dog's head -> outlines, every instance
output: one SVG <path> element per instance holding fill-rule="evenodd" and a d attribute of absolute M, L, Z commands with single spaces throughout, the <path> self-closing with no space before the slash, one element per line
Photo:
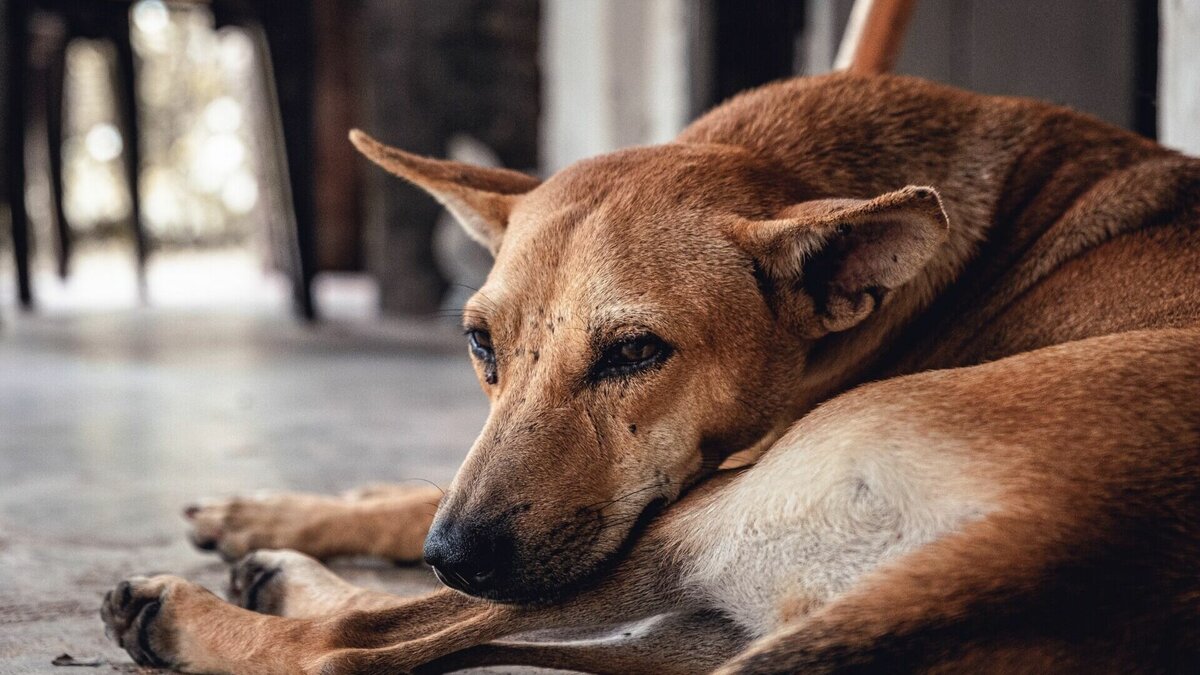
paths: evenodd
<path fill-rule="evenodd" d="M 929 188 L 907 188 L 869 200 L 820 198 L 746 152 L 728 146 L 676 144 L 627 150 L 579 163 L 541 183 L 523 174 L 419 157 L 387 147 L 356 131 L 351 139 L 371 160 L 432 193 L 496 259 L 487 281 L 463 309 L 466 338 L 482 387 L 491 400 L 491 415 L 443 502 L 426 545 L 426 556 L 444 582 L 466 592 L 501 601 L 548 602 L 593 575 L 620 550 L 640 521 L 734 453 L 769 440 L 815 402 L 809 359 L 824 337 L 864 322 L 890 290 L 917 276 L 946 236 L 947 222 L 937 195 Z"/>

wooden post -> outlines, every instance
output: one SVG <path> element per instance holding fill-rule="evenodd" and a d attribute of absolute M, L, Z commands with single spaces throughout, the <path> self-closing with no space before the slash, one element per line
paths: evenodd
<path fill-rule="evenodd" d="M 834 66 L 835 71 L 844 69 L 857 74 L 877 74 L 891 71 L 899 55 L 916 0 L 856 0 Z"/>

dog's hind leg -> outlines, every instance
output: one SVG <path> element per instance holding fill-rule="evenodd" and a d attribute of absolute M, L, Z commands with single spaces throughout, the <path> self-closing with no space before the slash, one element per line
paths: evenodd
<path fill-rule="evenodd" d="M 820 418 L 846 435 L 856 426 L 875 439 L 854 443 L 885 448 L 881 456 L 905 461 L 915 472 L 903 477 L 894 462 L 881 476 L 910 488 L 923 476 L 948 493 L 953 480 L 974 477 L 976 495 L 984 514 L 909 552 L 885 560 L 811 612 L 790 616 L 722 670 L 723 674 L 862 672 L 979 672 L 966 664 L 985 664 L 984 672 L 1200 672 L 1200 583 L 1193 572 L 1200 547 L 1200 341 L 1196 331 L 1155 331 L 1110 336 L 1037 351 L 971 368 L 931 372 L 870 385 L 845 396 L 797 427 L 811 437 Z M 975 458 L 959 471 L 938 470 L 938 458 L 954 454 Z M 929 499 L 923 497 L 909 513 L 928 512 Z M 871 423 L 872 409 L 882 414 Z"/>
<path fill-rule="evenodd" d="M 190 539 L 199 548 L 216 552 L 230 562 L 251 552 L 262 549 L 292 549 L 320 559 L 358 555 L 376 556 L 401 562 L 413 562 L 420 559 L 423 543 L 443 493 L 434 485 L 412 485 L 378 486 L 351 492 L 339 497 L 298 493 L 288 493 L 210 500 L 188 507 L 184 513 L 191 526 Z"/>
<path fill-rule="evenodd" d="M 945 650 L 965 647 L 971 636 L 986 630 L 997 632 L 1003 624 L 1018 621 L 1011 613 L 1019 597 L 1030 600 L 1052 566 L 1048 551 L 1061 546 L 1063 533 L 1049 523 L 1037 524 L 995 514 L 880 569 L 833 602 L 788 623 L 751 645 L 749 649 L 718 671 L 722 675 L 739 675 L 800 672 L 819 673 L 858 671 L 871 672 L 883 666 L 901 672 L 917 672 L 953 655 Z"/>
<path fill-rule="evenodd" d="M 476 646 L 450 654 L 419 667 L 415 672 L 421 675 L 487 666 L 520 665 L 591 673 L 681 675 L 710 671 L 745 647 L 749 639 L 736 624 L 720 615 L 712 613 L 674 613 L 616 627 L 601 635 L 566 641 L 556 641 L 539 636 L 539 641 L 498 641 Z"/>
<path fill-rule="evenodd" d="M 763 675 L 780 673 L 905 672 L 1127 672 L 1195 672 L 1200 666 L 1200 645 L 1195 642 L 1196 607 L 1159 596 L 1147 583 L 1129 579 L 1128 573 L 1144 564 L 1135 552 L 1113 550 L 1054 519 L 1031 518 L 1026 514 L 996 514 L 883 567 L 840 598 L 758 640 L 719 671 L 720 675 Z M 1193 545 L 1186 555 L 1198 553 Z"/>

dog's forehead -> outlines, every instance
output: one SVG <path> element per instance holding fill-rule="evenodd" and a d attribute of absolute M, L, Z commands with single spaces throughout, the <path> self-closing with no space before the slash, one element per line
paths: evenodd
<path fill-rule="evenodd" d="M 528 200 L 535 209 L 544 210 L 571 203 L 606 204 L 611 208 L 629 208 L 643 211 L 684 207 L 701 208 L 721 204 L 736 207 L 753 200 L 758 187 L 773 187 L 778 178 L 775 168 L 742 148 L 715 144 L 668 144 L 629 148 L 576 162 L 550 177 L 531 193 Z"/>
<path fill-rule="evenodd" d="M 689 267 L 697 264 L 695 236 L 669 238 L 642 232 L 626 236 L 600 213 L 586 223 L 567 231 L 519 242 L 499 256 L 486 284 L 481 289 L 480 298 L 498 312 L 525 315 L 568 315 L 576 322 L 582 319 L 598 323 L 619 323 L 623 316 L 633 321 L 655 315 L 655 308 L 672 306 L 674 299 L 687 295 L 686 286 L 704 283 L 704 278 L 713 275 L 718 264 L 710 258 L 707 262 L 709 269 L 689 274 Z"/>
<path fill-rule="evenodd" d="M 764 204 L 763 193 L 774 193 L 778 175 L 741 149 L 712 145 L 670 144 L 627 149 L 578 162 L 555 174 L 521 199 L 512 213 L 496 265 L 503 267 L 505 261 L 529 258 L 528 262 L 553 263 L 576 251 L 589 251 L 590 258 L 605 258 L 609 252 L 651 258 L 722 235 L 722 219 L 735 214 L 750 218 L 757 212 L 768 213 L 775 204 Z"/>
<path fill-rule="evenodd" d="M 750 283 L 743 255 L 727 240 L 686 231 L 686 225 L 679 223 L 641 225 L 630 235 L 629 228 L 615 225 L 598 213 L 586 223 L 567 232 L 513 243 L 512 247 L 502 251 L 478 298 L 492 312 L 514 320 L 545 315 L 546 320 L 563 316 L 577 327 L 581 321 L 590 325 L 636 324 L 651 328 L 656 319 L 677 319 L 691 314 L 704 297 L 720 293 L 738 280 Z"/>
<path fill-rule="evenodd" d="M 754 183 L 766 181 L 761 166 L 735 149 L 713 146 L 668 145 L 629 149 L 580 162 L 556 174 L 524 198 L 513 212 L 488 280 L 476 301 L 514 321 L 541 314 L 570 315 L 572 321 L 619 322 L 619 316 L 649 319 L 655 307 L 670 307 L 673 315 L 687 314 L 689 302 L 728 286 L 732 277 L 744 274 L 745 258 L 727 238 L 723 225 L 732 215 L 760 205 L 753 194 Z"/>

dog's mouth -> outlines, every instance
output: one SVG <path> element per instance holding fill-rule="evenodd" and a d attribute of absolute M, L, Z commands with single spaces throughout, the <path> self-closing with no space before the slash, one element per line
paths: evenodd
<path fill-rule="evenodd" d="M 551 546 L 544 549 L 553 554 L 551 558 L 529 566 L 510 588 L 496 588 L 478 595 L 493 602 L 536 606 L 556 603 L 589 587 L 618 561 L 624 558 L 635 544 L 647 526 L 669 503 L 668 497 L 660 496 L 650 500 L 636 516 L 615 519 L 617 523 L 628 522 L 628 527 L 616 546 L 607 551 L 600 551 L 595 546 L 597 537 L 593 536 L 589 545 L 575 552 Z M 602 522 L 595 535 L 605 530 L 616 529 L 617 525 Z M 452 587 L 457 587 L 440 576 L 439 580 Z"/>
<path fill-rule="evenodd" d="M 471 583 L 460 574 L 452 572 L 444 572 L 436 566 L 431 567 L 435 577 L 439 582 L 448 587 L 471 595 Z"/>

